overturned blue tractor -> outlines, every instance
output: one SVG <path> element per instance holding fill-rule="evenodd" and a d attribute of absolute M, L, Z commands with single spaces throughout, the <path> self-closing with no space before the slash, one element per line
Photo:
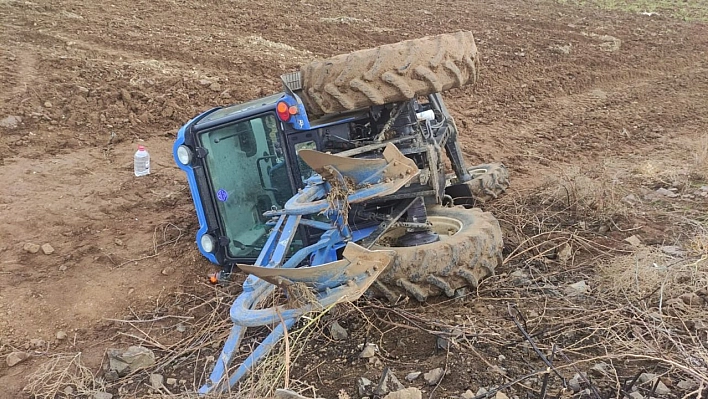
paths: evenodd
<path fill-rule="evenodd" d="M 313 62 L 283 77 L 283 92 L 246 103 L 213 109 L 195 117 L 179 130 L 173 155 L 187 176 L 200 225 L 196 240 L 202 254 L 229 274 L 237 267 L 249 274 L 229 313 L 235 325 L 201 393 L 225 391 L 240 381 L 302 315 L 316 308 L 357 299 L 366 292 L 396 301 L 408 296 L 423 301 L 434 295 L 454 296 L 459 289 L 475 285 L 493 273 L 501 258 L 503 236 L 494 216 L 473 207 L 475 203 L 498 197 L 508 186 L 508 172 L 502 163 L 468 167 L 462 157 L 456 126 L 439 93 L 477 81 L 479 60 L 472 33 L 458 32 L 396 43 Z M 240 365 L 230 364 L 247 327 L 276 326 L 258 348 Z M 256 308 L 262 299 L 280 287 L 291 297 L 304 289 L 312 295 L 299 306 Z M 453 172 L 446 173 L 445 156 Z"/>

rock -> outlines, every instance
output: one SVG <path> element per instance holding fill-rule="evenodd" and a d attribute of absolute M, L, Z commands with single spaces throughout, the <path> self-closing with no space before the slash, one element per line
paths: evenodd
<path fill-rule="evenodd" d="M 527 286 L 531 284 L 531 280 L 529 278 L 528 274 L 526 273 L 522 270 L 517 270 L 509 274 L 509 276 L 513 279 L 511 281 L 514 286 L 519 287 Z"/>
<path fill-rule="evenodd" d="M 72 396 L 74 392 L 73 387 L 70 386 L 66 386 L 63 391 L 63 392 L 67 397 L 71 397 Z"/>
<path fill-rule="evenodd" d="M 138 346 L 130 346 L 127 351 L 121 352 L 113 349 L 108 351 L 109 365 L 109 369 L 117 372 L 119 376 L 123 376 L 133 371 L 143 368 L 151 366 L 155 364 L 155 356 L 153 352 L 146 348 Z"/>
<path fill-rule="evenodd" d="M 476 397 L 476 395 L 470 390 L 468 390 L 459 396 L 462 399 L 472 399 Z"/>
<path fill-rule="evenodd" d="M 641 384 L 654 381 L 657 377 L 657 375 L 656 374 L 648 373 L 642 373 L 638 378 L 638 382 Z"/>
<path fill-rule="evenodd" d="M 412 387 L 408 387 L 410 388 L 405 388 L 388 394 L 382 399 L 422 399 L 422 393 L 419 388 Z"/>
<path fill-rule="evenodd" d="M 177 384 L 177 380 L 174 378 L 167 378 L 166 380 L 166 384 L 169 385 L 173 386 Z"/>
<path fill-rule="evenodd" d="M 579 296 L 585 294 L 589 290 L 589 286 L 586 283 L 584 279 L 580 281 L 575 283 L 568 286 L 564 289 L 564 293 L 568 296 Z"/>
<path fill-rule="evenodd" d="M 495 399 L 509 399 L 507 395 L 504 393 L 500 391 L 498 391 L 495 395 Z"/>
<path fill-rule="evenodd" d="M 12 352 L 7 355 L 6 360 L 8 367 L 12 367 L 24 361 L 30 357 L 30 354 L 25 352 Z"/>
<path fill-rule="evenodd" d="M 477 392 L 475 396 L 480 396 L 484 395 L 488 392 L 486 388 L 482 387 L 480 387 Z"/>
<path fill-rule="evenodd" d="M 221 89 L 221 85 L 217 82 L 213 82 L 209 87 L 209 89 L 215 92 L 219 92 L 223 89 Z"/>
<path fill-rule="evenodd" d="M 658 381 L 657 386 L 656 384 L 655 392 L 657 395 L 664 396 L 668 395 L 672 392 L 671 391 L 662 381 Z"/>
<path fill-rule="evenodd" d="M 40 250 L 40 246 L 38 244 L 30 243 L 25 243 L 23 247 L 23 249 L 25 252 L 32 253 L 36 253 Z"/>
<path fill-rule="evenodd" d="M 407 381 L 411 382 L 418 378 L 422 373 L 423 372 L 412 372 L 408 374 L 407 374 L 405 378 Z"/>
<path fill-rule="evenodd" d="M 423 375 L 425 381 L 430 385 L 434 385 L 438 383 L 442 378 L 444 374 L 444 370 L 441 368 L 437 368 L 428 372 Z"/>
<path fill-rule="evenodd" d="M 104 373 L 103 377 L 106 381 L 110 382 L 117 381 L 120 377 L 117 372 L 116 370 L 109 370 Z"/>
<path fill-rule="evenodd" d="M 111 399 L 113 398 L 113 394 L 105 392 L 98 392 L 93 394 L 93 399 Z"/>
<path fill-rule="evenodd" d="M 285 389 L 277 388 L 274 395 L 275 398 L 284 399 L 310 399 L 293 391 L 288 389 Z"/>
<path fill-rule="evenodd" d="M 374 391 L 373 390 L 374 395 L 381 396 L 388 394 L 390 392 L 403 390 L 405 388 L 398 379 L 392 371 L 387 367 L 384 371 L 380 380 Z"/>
<path fill-rule="evenodd" d="M 55 252 L 54 248 L 48 243 L 46 243 L 41 246 L 41 248 L 42 250 L 45 255 L 49 255 Z"/>
<path fill-rule="evenodd" d="M 18 116 L 10 115 L 0 120 L 0 127 L 11 129 L 17 128 L 21 122 L 22 118 Z"/>
<path fill-rule="evenodd" d="M 687 252 L 682 249 L 681 247 L 677 246 L 663 246 L 659 249 L 666 254 L 678 257 L 683 257 L 687 255 Z"/>
<path fill-rule="evenodd" d="M 629 393 L 629 397 L 632 399 L 644 399 L 644 397 L 640 392 L 636 391 Z"/>
<path fill-rule="evenodd" d="M 151 385 L 153 389 L 157 390 L 161 389 L 164 385 L 164 379 L 163 375 L 159 374 L 150 374 L 149 378 L 150 382 L 150 386 Z"/>
<path fill-rule="evenodd" d="M 370 358 L 374 356 L 377 351 L 378 353 L 378 346 L 372 343 L 367 343 L 364 347 L 362 351 L 359 355 L 360 358 Z"/>
<path fill-rule="evenodd" d="M 436 340 L 436 348 L 444 350 L 449 350 L 453 344 L 456 345 L 457 343 L 457 338 L 463 336 L 463 332 L 459 327 L 454 327 L 451 329 L 446 329 L 444 335 L 439 336 Z"/>
<path fill-rule="evenodd" d="M 591 367 L 590 372 L 595 375 L 599 377 L 601 377 L 608 374 L 609 365 L 607 363 L 603 362 L 599 362 Z"/>
<path fill-rule="evenodd" d="M 334 321 L 330 326 L 330 333 L 331 335 L 334 340 L 344 340 L 348 338 L 348 334 L 347 330 L 340 325 L 337 321 Z"/>
<path fill-rule="evenodd" d="M 372 390 L 373 386 L 373 382 L 367 378 L 361 377 L 357 380 L 357 390 L 359 394 L 359 396 L 363 397 L 369 395 L 369 394 Z"/>
<path fill-rule="evenodd" d="M 698 384 L 694 381 L 690 380 L 683 380 L 679 382 L 678 381 L 677 388 L 678 388 L 684 391 L 688 391 L 696 388 Z"/>
<path fill-rule="evenodd" d="M 45 101 L 43 105 L 44 105 L 45 108 L 52 108 L 53 106 L 53 104 L 49 101 Z"/>
<path fill-rule="evenodd" d="M 569 381 L 568 379 L 568 388 L 569 388 L 574 392 L 578 392 L 581 390 L 581 386 L 582 378 L 580 374 L 576 373 Z"/>
<path fill-rule="evenodd" d="M 635 247 L 639 247 L 641 244 L 641 242 L 639 238 L 635 235 L 633 235 L 623 240 L 629 243 L 631 245 Z"/>
<path fill-rule="evenodd" d="M 655 191 L 657 193 L 656 194 L 670 198 L 674 198 L 679 196 L 680 195 L 670 190 L 664 188 L 660 188 Z"/>
<path fill-rule="evenodd" d="M 166 266 L 161 272 L 162 275 L 167 276 L 168 276 L 174 273 L 175 269 L 175 268 L 171 266 Z"/>

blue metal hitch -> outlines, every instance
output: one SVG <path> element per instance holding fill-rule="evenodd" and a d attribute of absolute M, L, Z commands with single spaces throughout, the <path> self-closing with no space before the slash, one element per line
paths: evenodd
<path fill-rule="evenodd" d="M 321 176 L 310 179 L 307 186 L 287 202 L 283 210 L 266 212 L 266 216 L 278 216 L 278 220 L 254 265 L 236 265 L 249 274 L 243 285 L 243 291 L 233 303 L 230 313 L 234 326 L 207 382 L 200 388 L 199 393 L 226 392 L 256 367 L 257 363 L 273 349 L 287 329 L 291 328 L 302 315 L 339 303 L 358 299 L 388 266 L 396 253 L 392 251 L 371 251 L 354 243 L 367 238 L 377 227 L 355 230 L 350 229 L 343 215 L 349 203 L 356 203 L 391 194 L 408 184 L 420 173 L 413 161 L 405 157 L 392 143 L 383 151 L 384 159 L 354 159 L 307 150 L 300 151 L 301 158 Z M 277 286 L 286 290 L 295 284 L 303 285 L 315 294 L 317 301 L 294 309 L 278 306 L 265 309 L 256 309 L 259 303 L 274 291 Z M 269 325 L 275 327 L 250 356 L 230 374 L 229 368 L 247 328 Z M 318 242 L 298 251 L 286 261 L 285 256 L 300 223 L 325 231 Z M 334 201 L 326 200 L 333 184 L 347 184 L 347 196 Z M 303 217 L 323 213 L 329 216 L 330 223 L 318 222 Z M 344 246 L 343 259 L 336 260 L 335 250 Z M 311 266 L 302 266 L 308 259 Z"/>

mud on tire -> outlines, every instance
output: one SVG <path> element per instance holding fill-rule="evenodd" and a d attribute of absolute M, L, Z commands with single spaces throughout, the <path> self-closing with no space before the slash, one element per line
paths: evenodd
<path fill-rule="evenodd" d="M 369 106 L 402 101 L 420 96 L 447 90 L 476 82 L 479 68 L 479 60 L 472 32 L 461 31 L 453 34 L 444 34 L 390 44 L 337 56 L 325 60 L 313 62 L 301 68 L 303 92 L 301 96 L 308 111 L 314 115 L 320 115 L 364 108 Z"/>
<path fill-rule="evenodd" d="M 496 267 L 501 263 L 503 246 L 501 229 L 497 220 L 491 213 L 482 211 L 478 208 L 466 209 L 462 207 L 449 208 L 438 206 L 428 208 L 428 218 L 441 238 L 439 242 L 412 247 L 391 247 L 379 246 L 372 249 L 396 249 L 396 255 L 393 262 L 373 286 L 376 294 L 381 294 L 394 302 L 401 296 L 412 296 L 419 301 L 425 301 L 428 297 L 443 294 L 452 297 L 457 289 L 467 286 L 476 287 L 482 279 L 493 274 Z M 389 231 L 384 237 L 390 234 L 394 237 L 404 232 Z"/>
<path fill-rule="evenodd" d="M 446 190 L 446 194 L 453 196 L 453 205 L 473 205 L 479 202 L 483 203 L 495 199 L 506 191 L 510 185 L 508 168 L 501 163 L 486 164 L 478 165 L 468 168 L 468 172 L 473 178 L 463 185 L 458 183 L 454 174 L 446 176 L 448 181 Z"/>

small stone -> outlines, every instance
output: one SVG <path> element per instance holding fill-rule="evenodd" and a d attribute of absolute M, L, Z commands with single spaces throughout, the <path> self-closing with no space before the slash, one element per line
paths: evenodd
<path fill-rule="evenodd" d="M 44 107 L 47 108 L 52 108 L 53 106 L 53 104 L 49 101 L 45 101 L 44 103 Z"/>
<path fill-rule="evenodd" d="M 48 243 L 46 243 L 41 246 L 41 248 L 42 250 L 45 255 L 49 255 L 55 252 L 54 248 Z"/>
<path fill-rule="evenodd" d="M 360 358 L 369 358 L 373 357 L 378 350 L 378 348 L 375 344 L 371 343 L 367 343 L 364 347 L 362 351 L 359 355 Z"/>
<path fill-rule="evenodd" d="M 67 336 L 66 332 L 62 331 L 58 331 L 56 334 L 56 339 L 60 341 L 63 340 L 64 340 L 68 337 Z"/>
<path fill-rule="evenodd" d="M 38 244 L 30 243 L 26 243 L 25 245 L 24 243 L 23 249 L 25 252 L 32 253 L 36 253 L 40 250 L 40 246 Z"/>
<path fill-rule="evenodd" d="M 171 266 L 166 266 L 161 272 L 162 275 L 167 276 L 168 276 L 174 273 L 175 269 L 175 268 Z"/>
<path fill-rule="evenodd" d="M 374 395 L 378 396 L 382 396 L 387 394 L 391 392 L 403 390 L 405 388 L 398 379 L 392 371 L 388 368 L 386 368 L 383 373 L 378 385 L 373 391 Z"/>
<path fill-rule="evenodd" d="M 423 372 L 412 372 L 408 374 L 407 374 L 405 378 L 407 381 L 411 382 L 418 378 L 422 373 Z"/>
<path fill-rule="evenodd" d="M 11 129 L 17 128 L 20 123 L 21 123 L 22 119 L 21 117 L 12 115 L 4 118 L 0 120 L 0 127 Z"/>
<path fill-rule="evenodd" d="M 63 391 L 65 395 L 70 396 L 72 396 L 74 392 L 73 387 L 69 386 L 66 386 Z"/>
<path fill-rule="evenodd" d="M 603 362 L 599 362 L 591 367 L 590 371 L 597 376 L 600 377 L 608 374 L 608 370 L 609 366 L 607 363 Z"/>
<path fill-rule="evenodd" d="M 111 382 L 118 380 L 121 377 L 117 374 L 119 373 L 115 370 L 109 370 L 105 372 L 103 376 L 106 381 Z"/>
<path fill-rule="evenodd" d="M 177 380 L 174 378 L 167 378 L 166 381 L 167 385 L 173 386 L 177 384 Z"/>
<path fill-rule="evenodd" d="M 658 395 L 664 396 L 668 395 L 672 392 L 671 391 L 662 381 L 658 381 L 658 382 L 655 389 L 655 393 Z"/>
<path fill-rule="evenodd" d="M 58 270 L 64 272 L 62 271 L 66 271 L 67 270 L 67 266 L 65 265 L 61 265 Z"/>
<path fill-rule="evenodd" d="M 223 89 L 221 89 L 221 85 L 217 82 L 213 82 L 209 87 L 209 89 L 215 92 L 219 92 Z"/>
<path fill-rule="evenodd" d="M 187 380 L 185 379 L 180 379 L 179 382 L 180 385 L 182 385 L 186 384 Z"/>
<path fill-rule="evenodd" d="M 652 373 L 642 373 L 638 378 L 639 383 L 642 384 L 654 381 L 657 377 L 657 375 Z"/>
<path fill-rule="evenodd" d="M 415 387 L 405 388 L 388 394 L 382 399 L 422 399 L 422 394 L 421 390 Z"/>
<path fill-rule="evenodd" d="M 437 368 L 428 372 L 423 375 L 425 381 L 430 385 L 434 385 L 438 383 L 442 378 L 444 374 L 444 370 L 441 368 Z"/>
<path fill-rule="evenodd" d="M 149 378 L 150 382 L 151 385 L 153 389 L 157 390 L 161 389 L 164 385 L 164 379 L 163 375 L 159 374 L 150 374 Z"/>
<path fill-rule="evenodd" d="M 484 395 L 488 392 L 486 388 L 482 387 L 480 387 L 477 392 L 475 396 L 480 396 Z"/>
<path fill-rule="evenodd" d="M 470 390 L 468 390 L 459 396 L 463 399 L 471 399 L 475 398 L 476 395 Z"/>
<path fill-rule="evenodd" d="M 186 326 L 182 323 L 178 323 L 175 328 L 178 332 L 183 333 L 186 331 Z"/>
<path fill-rule="evenodd" d="M 122 240 L 118 238 L 117 237 L 114 241 L 115 245 L 119 246 L 123 246 L 124 244 Z"/>
<path fill-rule="evenodd" d="M 45 341 L 41 339 L 31 339 L 30 342 L 30 347 L 34 349 L 45 349 L 46 347 L 46 341 Z"/>
<path fill-rule="evenodd" d="M 580 374 L 576 373 L 569 381 L 568 379 L 568 387 L 574 392 L 579 392 L 581 389 L 581 384 L 582 378 Z"/>
<path fill-rule="evenodd" d="M 295 392 L 291 390 L 287 389 L 277 388 L 274 394 L 274 397 L 280 399 L 308 399 L 308 398 Z"/>
<path fill-rule="evenodd" d="M 679 196 L 680 195 L 670 190 L 664 188 L 660 188 L 656 190 L 656 194 L 670 198 L 674 198 Z"/>
<path fill-rule="evenodd" d="M 495 399 L 509 399 L 507 395 L 504 393 L 500 391 L 498 391 L 495 395 Z"/>
<path fill-rule="evenodd" d="M 98 392 L 93 394 L 93 399 L 111 399 L 113 398 L 113 394 L 105 392 Z"/>
<path fill-rule="evenodd" d="M 336 321 L 334 321 L 330 326 L 330 333 L 333 339 L 336 340 L 344 340 L 348 338 L 348 331 L 344 328 Z"/>
<path fill-rule="evenodd" d="M 639 238 L 635 235 L 633 235 L 623 240 L 629 243 L 631 245 L 635 247 L 639 247 L 641 244 L 641 242 Z"/>
<path fill-rule="evenodd" d="M 564 289 L 564 293 L 568 296 L 579 296 L 585 294 L 590 289 L 584 279 L 580 281 L 575 283 L 568 286 Z"/>
<path fill-rule="evenodd" d="M 519 287 L 527 286 L 531 284 L 531 280 L 529 278 L 528 274 L 522 270 L 516 270 L 509 275 L 512 279 L 512 281 L 511 281 L 514 286 Z"/>
<path fill-rule="evenodd" d="M 370 380 L 364 377 L 360 377 L 357 381 L 357 390 L 359 394 L 360 397 L 366 396 L 370 393 L 373 387 L 373 382 Z"/>
<path fill-rule="evenodd" d="M 694 381 L 690 380 L 683 380 L 679 382 L 678 381 L 677 387 L 682 390 L 685 391 L 691 390 L 696 388 L 698 384 Z"/>
<path fill-rule="evenodd" d="M 677 246 L 663 246 L 659 248 L 661 249 L 660 250 L 665 253 L 676 257 L 683 257 L 687 255 L 687 252 L 682 249 L 681 247 Z"/>
<path fill-rule="evenodd" d="M 6 362 L 9 367 L 12 367 L 24 361 L 30 357 L 29 353 L 23 352 L 12 352 L 8 354 L 6 358 Z"/>
<path fill-rule="evenodd" d="M 498 358 L 497 358 L 499 362 L 502 362 L 506 360 L 506 357 L 503 355 L 499 355 Z"/>
<path fill-rule="evenodd" d="M 119 376 L 123 376 L 133 371 L 151 366 L 155 364 L 155 356 L 153 352 L 146 348 L 138 346 L 132 346 L 122 353 L 116 350 L 108 350 L 109 365 L 109 369 L 117 372 Z"/>
<path fill-rule="evenodd" d="M 644 396 L 638 391 L 634 391 L 629 394 L 629 397 L 632 399 L 644 399 Z"/>

